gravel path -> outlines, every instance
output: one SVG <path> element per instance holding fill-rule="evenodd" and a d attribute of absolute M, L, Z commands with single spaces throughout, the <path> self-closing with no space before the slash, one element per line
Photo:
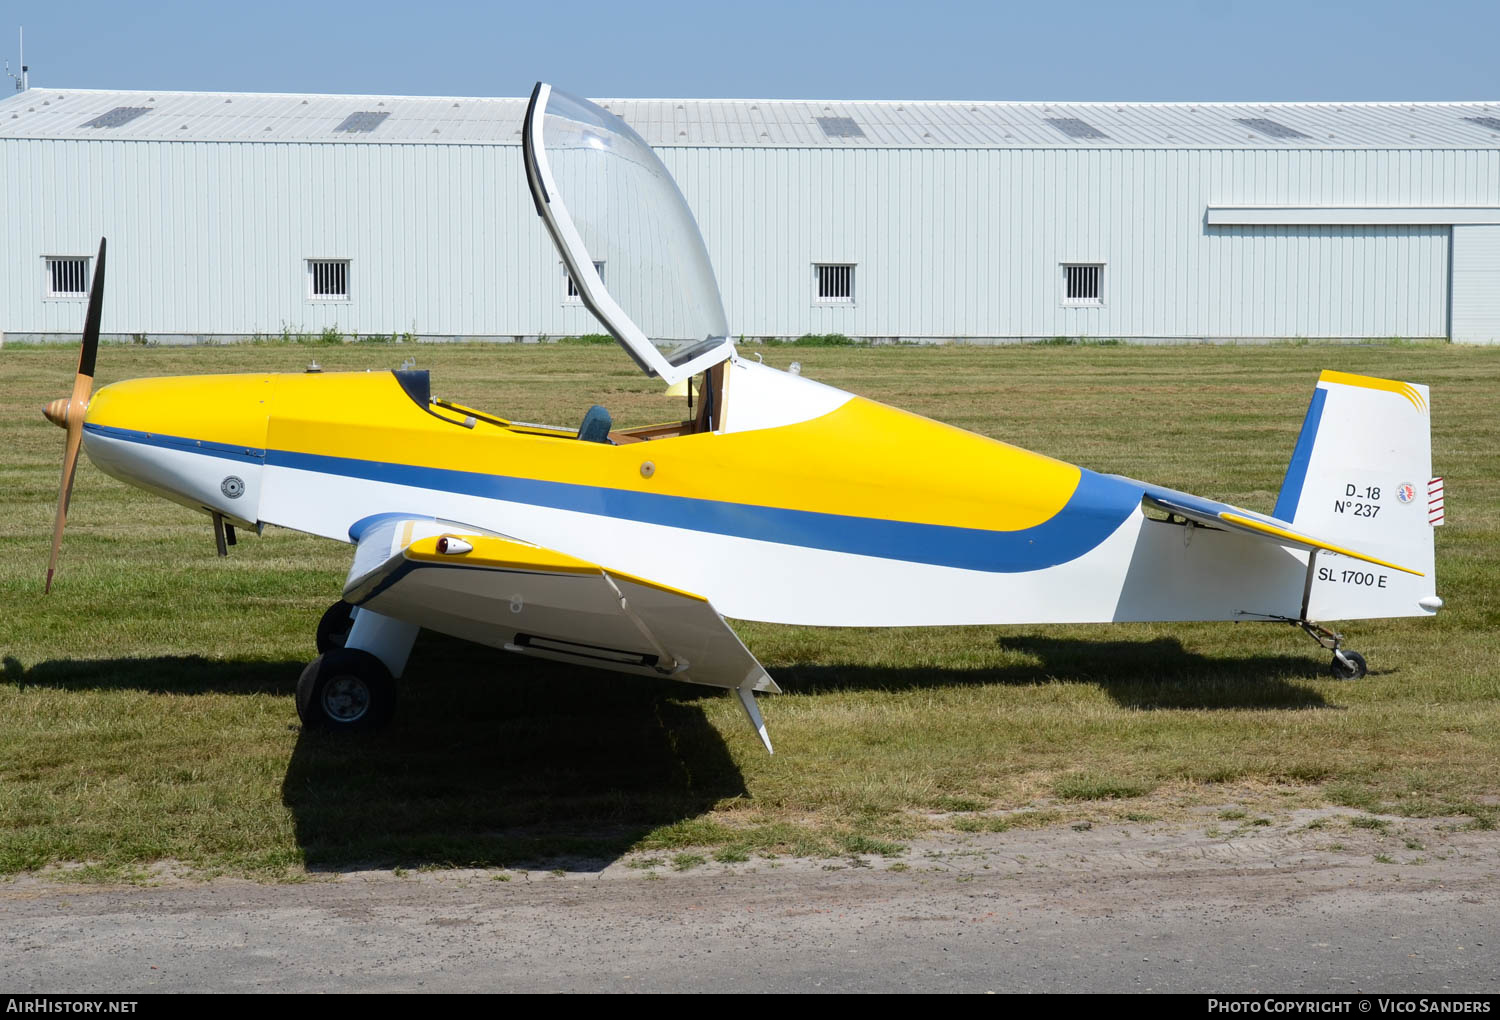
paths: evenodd
<path fill-rule="evenodd" d="M 1321 829 L 1305 828 L 1313 814 L 1210 838 L 1202 826 L 1102 826 L 944 838 L 915 845 L 901 860 L 758 861 L 677 871 L 642 854 L 595 868 L 581 862 L 561 872 L 349 872 L 294 884 L 266 885 L 237 880 L 198 881 L 165 871 L 145 885 L 100 887 L 31 876 L 0 884 L 0 990 L 12 992 L 276 990 L 281 991 L 1060 991 L 1064 990 L 1500 992 L 1500 835 L 1436 821 L 1391 820 L 1386 830 L 1350 828 L 1347 815 L 1327 812 Z"/>

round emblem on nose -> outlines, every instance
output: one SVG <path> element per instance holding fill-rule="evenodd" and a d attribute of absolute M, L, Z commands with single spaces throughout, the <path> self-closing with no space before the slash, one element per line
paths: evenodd
<path fill-rule="evenodd" d="M 231 475 L 223 479 L 221 486 L 221 490 L 225 496 L 231 499 L 237 499 L 243 494 L 245 486 L 243 481 L 240 477 Z"/>
<path fill-rule="evenodd" d="M 1413 484 L 1409 483 L 1403 483 L 1397 490 L 1397 496 L 1400 503 L 1406 504 L 1411 502 L 1415 497 L 1416 492 Z"/>

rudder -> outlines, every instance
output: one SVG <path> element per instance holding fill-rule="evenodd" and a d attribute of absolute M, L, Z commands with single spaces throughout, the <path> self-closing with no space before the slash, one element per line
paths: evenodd
<path fill-rule="evenodd" d="M 1304 615 L 1320 620 L 1432 615 L 1441 604 L 1435 593 L 1433 528 L 1428 515 L 1431 471 L 1429 392 L 1427 386 L 1326 370 L 1320 375 L 1273 514 L 1305 532 L 1339 538 L 1344 544 L 1420 572 L 1421 576 L 1385 569 L 1331 553 L 1317 553 Z"/>

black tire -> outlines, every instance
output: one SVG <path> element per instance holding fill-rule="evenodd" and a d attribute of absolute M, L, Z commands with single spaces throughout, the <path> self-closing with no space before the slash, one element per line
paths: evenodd
<path fill-rule="evenodd" d="M 395 711 L 397 685 L 389 670 L 376 656 L 363 650 L 338 648 L 325 653 L 308 664 L 298 681 L 296 692 L 296 708 L 305 728 L 337 732 L 352 732 L 378 729 L 388 724 Z"/>
<path fill-rule="evenodd" d="M 1355 680 L 1363 678 L 1367 673 L 1367 666 L 1366 661 L 1360 653 L 1346 650 L 1341 653 L 1348 660 L 1347 664 L 1335 655 L 1331 663 L 1330 672 L 1336 679 L 1347 680 Z"/>
<path fill-rule="evenodd" d="M 331 650 L 344 647 L 353 625 L 353 615 L 354 607 L 345 601 L 341 600 L 332 604 L 324 613 L 318 623 L 315 634 L 315 644 L 319 654 L 325 654 Z"/>

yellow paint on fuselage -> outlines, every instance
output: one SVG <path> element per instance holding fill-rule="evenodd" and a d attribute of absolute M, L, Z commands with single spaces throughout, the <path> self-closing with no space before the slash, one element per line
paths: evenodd
<path fill-rule="evenodd" d="M 86 423 L 225 444 L 256 450 L 264 449 L 274 393 L 281 374 L 236 374 L 143 378 L 113 383 L 93 393 L 86 414 Z"/>
<path fill-rule="evenodd" d="M 133 381 L 100 390 L 88 418 L 100 424 L 292 452 L 489 474 L 795 510 L 1001 531 L 1031 528 L 1055 516 L 1076 489 L 1081 473 L 1075 466 L 856 396 L 822 418 L 776 428 L 727 434 L 705 433 L 616 446 L 522 432 L 481 420 L 472 429 L 441 420 L 414 404 L 389 372 L 258 376 L 205 376 Z"/>
<path fill-rule="evenodd" d="M 1045 522 L 1064 506 L 1079 482 L 1077 467 L 858 397 L 823 417 L 778 428 L 727 434 L 706 433 L 617 446 L 517 433 L 480 422 L 472 431 L 438 421 L 415 406 L 388 374 L 356 374 L 339 376 L 282 376 L 267 444 L 281 450 L 494 474 L 700 499 L 836 514 L 995 530 L 1020 530 Z M 647 460 L 654 466 L 649 478 L 640 471 Z"/>

